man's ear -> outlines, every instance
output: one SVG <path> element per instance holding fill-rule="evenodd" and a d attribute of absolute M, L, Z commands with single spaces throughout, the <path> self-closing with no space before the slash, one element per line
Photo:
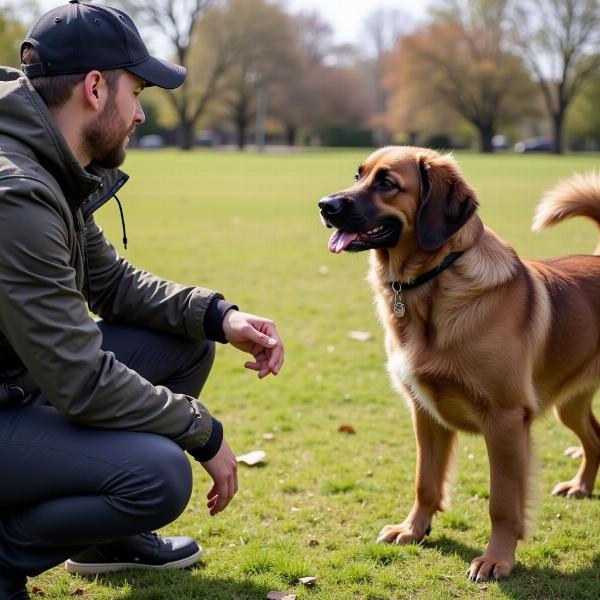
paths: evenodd
<path fill-rule="evenodd" d="M 107 86 L 102 76 L 101 72 L 97 70 L 94 70 L 87 73 L 83 81 L 83 97 L 87 108 L 97 111 L 102 107 L 101 94 L 102 90 Z"/>
<path fill-rule="evenodd" d="M 421 183 L 421 195 L 418 213 L 416 230 L 419 243 L 423 250 L 430 251 L 438 249 L 455 233 L 464 225 L 477 209 L 478 203 L 474 189 L 466 183 L 461 174 L 456 163 L 450 156 L 438 156 L 431 157 L 423 156 L 418 157 L 418 166 Z"/>

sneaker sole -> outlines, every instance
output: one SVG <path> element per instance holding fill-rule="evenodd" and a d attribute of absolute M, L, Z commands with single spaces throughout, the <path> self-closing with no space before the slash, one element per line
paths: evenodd
<path fill-rule="evenodd" d="M 202 554 L 202 549 L 200 548 L 194 554 L 179 560 L 159 565 L 133 562 L 111 563 L 81 563 L 68 559 L 65 563 L 65 568 L 69 574 L 89 575 L 137 569 L 152 570 L 158 570 L 181 569 L 191 566 L 199 560 Z"/>

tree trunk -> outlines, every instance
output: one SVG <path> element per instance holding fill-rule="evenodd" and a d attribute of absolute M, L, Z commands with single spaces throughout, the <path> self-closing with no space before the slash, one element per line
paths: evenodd
<path fill-rule="evenodd" d="M 178 129 L 178 143 L 179 147 L 183 150 L 191 150 L 194 146 L 194 127 L 190 120 L 186 119 L 181 119 Z"/>
<path fill-rule="evenodd" d="M 478 126 L 479 131 L 480 145 L 480 151 L 483 153 L 493 153 L 494 151 L 492 140 L 494 133 L 493 127 L 486 125 L 482 126 Z"/>
<path fill-rule="evenodd" d="M 286 140 L 288 145 L 290 146 L 294 146 L 296 142 L 297 127 L 294 125 L 287 125 L 286 128 Z"/>
<path fill-rule="evenodd" d="M 552 132 L 553 136 L 552 143 L 552 152 L 555 154 L 562 154 L 564 151 L 563 132 L 564 118 L 565 109 L 559 109 L 556 113 L 552 114 Z"/>
<path fill-rule="evenodd" d="M 243 150 L 246 146 L 247 142 L 247 135 L 248 123 L 245 118 L 238 118 L 236 122 L 237 134 L 237 145 L 239 150 Z"/>

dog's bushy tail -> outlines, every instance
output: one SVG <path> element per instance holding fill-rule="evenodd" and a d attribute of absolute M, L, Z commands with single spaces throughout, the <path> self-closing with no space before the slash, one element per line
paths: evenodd
<path fill-rule="evenodd" d="M 592 220 L 600 227 L 600 174 L 593 172 L 583 174 L 577 174 L 561 182 L 554 188 L 545 194 L 537 208 L 532 227 L 535 232 L 549 227 L 569 218 L 579 216 L 586 217 Z M 600 243 L 595 253 L 600 253 Z"/>

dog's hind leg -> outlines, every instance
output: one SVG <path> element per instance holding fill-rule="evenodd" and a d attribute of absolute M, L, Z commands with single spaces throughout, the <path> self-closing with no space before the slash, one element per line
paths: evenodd
<path fill-rule="evenodd" d="M 429 532 L 433 515 L 446 507 L 448 481 L 456 446 L 456 432 L 443 427 L 423 409 L 412 406 L 413 423 L 417 442 L 416 497 L 413 507 L 406 519 L 401 524 L 386 525 L 379 534 L 377 542 L 390 542 L 398 544 L 407 544 L 420 541 Z"/>
<path fill-rule="evenodd" d="M 573 479 L 557 484 L 551 494 L 579 498 L 591 496 L 600 463 L 600 426 L 592 413 L 592 403 L 595 391 L 588 391 L 575 396 L 567 402 L 554 408 L 557 418 L 577 435 L 581 441 L 583 450 L 579 470 Z"/>

